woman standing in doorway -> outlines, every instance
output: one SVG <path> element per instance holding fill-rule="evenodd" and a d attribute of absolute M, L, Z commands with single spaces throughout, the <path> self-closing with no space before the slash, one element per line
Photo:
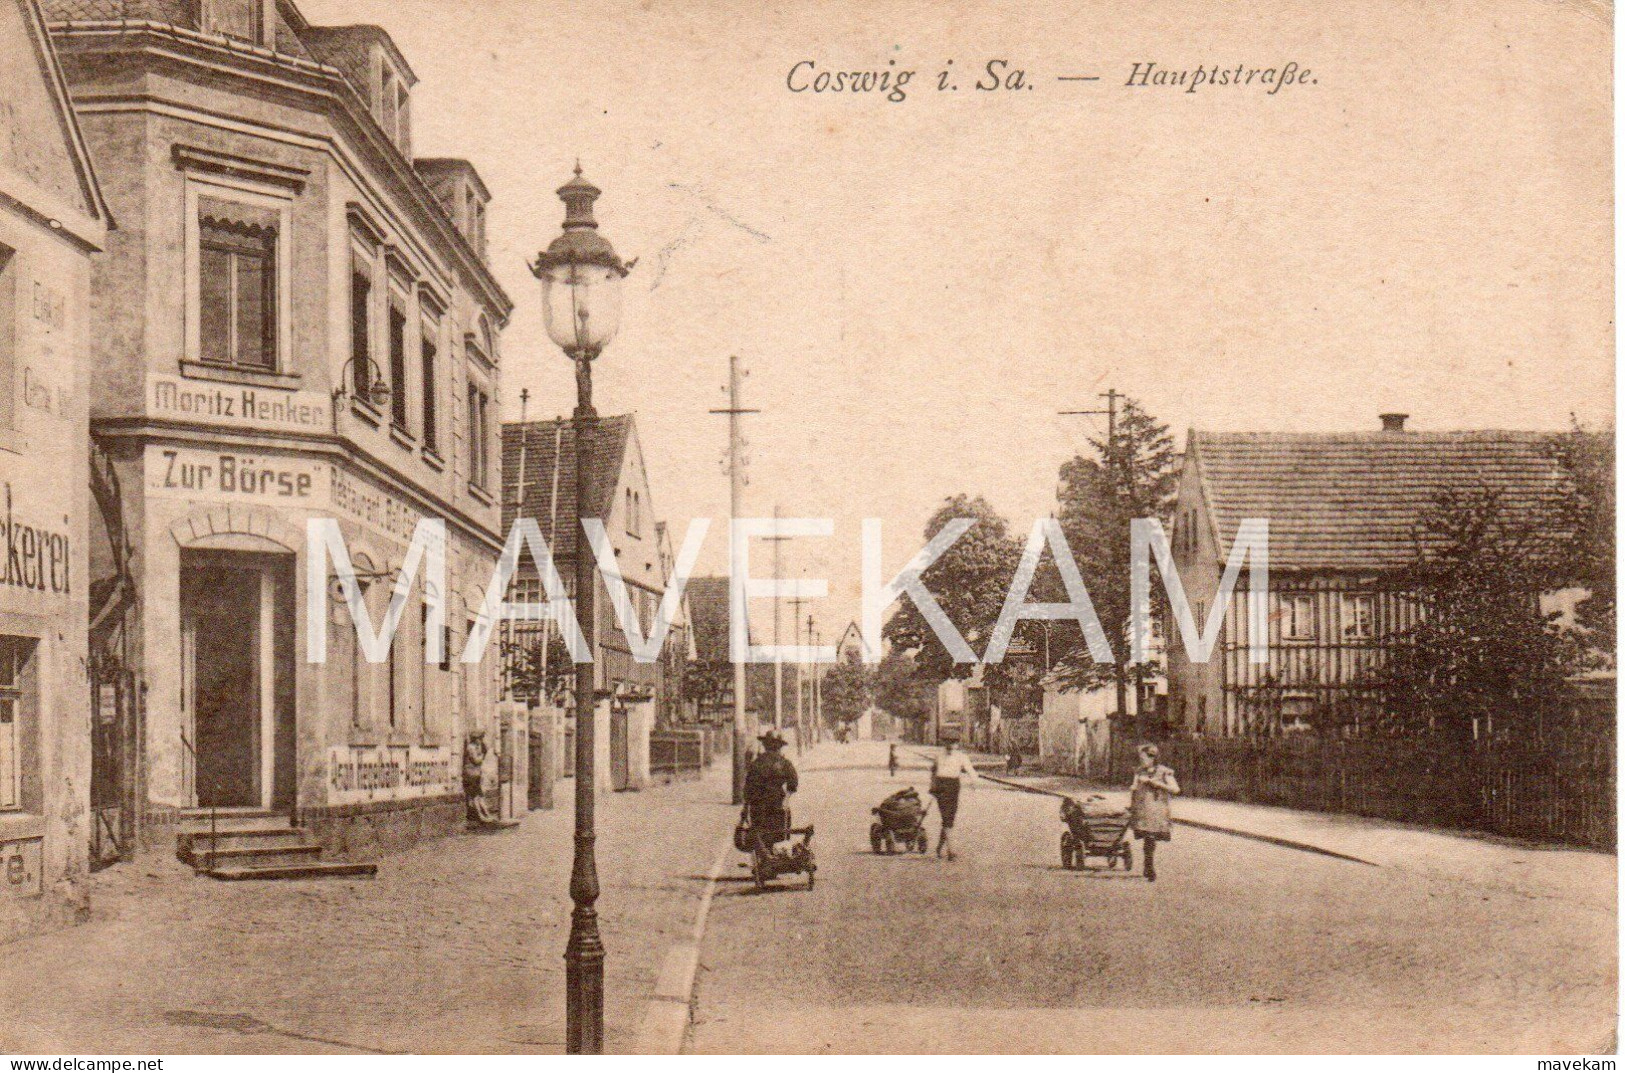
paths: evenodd
<path fill-rule="evenodd" d="M 950 737 L 942 739 L 946 751 L 933 765 L 930 793 L 936 799 L 941 825 L 936 854 L 939 858 L 945 855 L 950 862 L 956 857 L 951 844 L 951 834 L 956 819 L 962 780 L 977 778 L 977 773 L 965 755 L 957 750 L 957 738 Z"/>
<path fill-rule="evenodd" d="M 1181 794 L 1181 790 L 1172 769 L 1159 763 L 1159 748 L 1147 742 L 1138 748 L 1140 764 L 1134 775 L 1131 791 L 1131 824 L 1136 837 L 1141 841 L 1144 858 L 1144 876 L 1150 882 L 1156 881 L 1155 845 L 1171 839 L 1171 797 Z"/>

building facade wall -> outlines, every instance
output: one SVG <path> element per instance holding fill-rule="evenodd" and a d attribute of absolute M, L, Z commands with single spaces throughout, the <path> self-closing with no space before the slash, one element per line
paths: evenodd
<path fill-rule="evenodd" d="M 87 671 L 88 349 L 90 326 L 89 259 L 104 237 L 104 221 L 77 203 L 72 161 L 74 149 L 52 109 L 51 65 L 30 3 L 0 2 L 0 68 L 6 71 L 7 92 L 0 104 L 0 942 L 84 917 L 92 817 L 90 809 L 91 694 Z"/>
<path fill-rule="evenodd" d="M 94 160 L 110 178 L 108 199 L 125 225 L 96 274 L 97 384 L 92 396 L 93 426 L 116 460 L 134 552 L 136 653 L 147 691 L 144 782 L 149 836 L 189 809 L 220 805 L 289 813 L 341 856 L 369 856 L 454 825 L 461 820 L 460 755 L 465 734 L 476 724 L 496 735 L 494 660 L 466 666 L 458 658 L 496 562 L 500 333 L 507 301 L 435 224 L 436 202 L 409 180 L 409 164 L 305 65 L 272 72 L 199 42 L 179 61 L 135 38 L 58 34 Z M 360 656 L 343 598 L 328 600 L 326 662 L 307 659 L 307 521 L 333 518 L 365 583 L 373 629 L 378 628 L 416 523 L 428 517 L 447 520 L 446 660 L 425 664 L 422 575 L 406 603 L 391 658 L 375 665 Z M 222 226 L 271 245 L 274 358 L 265 369 L 217 361 L 203 316 L 205 229 Z M 224 612 L 198 587 L 214 577 L 233 579 L 232 598 L 243 599 L 240 648 L 210 636 Z M 244 697 L 219 699 L 212 676 L 227 658 L 249 661 L 258 677 Z M 220 727 L 222 704 L 253 732 Z M 377 379 L 390 384 L 389 401 L 362 390 Z"/>

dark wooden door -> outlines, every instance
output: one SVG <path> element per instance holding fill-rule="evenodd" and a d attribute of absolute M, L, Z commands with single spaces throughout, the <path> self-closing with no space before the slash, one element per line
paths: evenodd
<path fill-rule="evenodd" d="M 261 768 L 260 623 L 261 575 L 257 569 L 235 569 L 210 566 L 182 572 L 182 629 L 189 639 L 190 689 L 196 760 L 194 782 L 197 804 L 202 807 L 256 806 L 261 804 Z"/>

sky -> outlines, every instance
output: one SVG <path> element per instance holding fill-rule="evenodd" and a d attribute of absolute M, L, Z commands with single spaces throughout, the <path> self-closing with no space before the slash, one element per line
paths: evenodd
<path fill-rule="evenodd" d="M 570 413 L 571 370 L 541 330 L 538 287 L 525 264 L 558 233 L 563 210 L 554 193 L 577 160 L 602 191 L 600 229 L 636 267 L 628 279 L 622 332 L 596 366 L 595 395 L 601 413 L 636 412 L 657 512 L 679 537 L 692 517 L 717 519 L 699 569 L 723 572 L 728 492 L 724 407 L 729 355 L 747 364 L 748 513 L 834 518 L 835 537 L 786 543 L 785 575 L 831 578 L 832 595 L 812 608 L 827 641 L 857 612 L 860 518 L 884 518 L 888 575 L 919 547 L 924 520 L 949 494 L 982 494 L 1022 532 L 1053 508 L 1057 468 L 1104 426 L 1060 411 L 1097 408 L 1107 387 L 1128 393 L 1176 430 L 1374 430 L 1381 411 L 1409 412 L 1413 429 L 1552 428 L 1613 421 L 1612 170 L 1609 21 L 1591 3 L 1532 0 L 1366 3 L 929 3 L 900 0 L 762 6 L 737 0 L 545 2 L 534 0 L 301 0 L 311 22 L 383 25 L 421 77 L 413 99 L 415 151 L 472 159 L 494 195 L 489 224 L 492 266 L 518 306 L 502 341 L 504 417 L 517 420 L 522 387 L 533 419 Z M 1311 73 L 1272 94 L 1255 85 L 1126 86 L 1138 63 L 1169 71 L 1285 67 Z M 916 70 L 899 103 L 879 94 L 791 92 L 810 72 Z M 990 59 L 1024 73 L 1022 88 L 976 91 Z"/>

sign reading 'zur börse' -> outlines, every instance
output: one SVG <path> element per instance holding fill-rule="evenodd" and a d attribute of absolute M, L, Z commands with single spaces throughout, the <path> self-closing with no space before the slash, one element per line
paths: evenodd
<path fill-rule="evenodd" d="M 226 499 L 297 506 L 324 504 L 328 501 L 328 467 L 315 461 L 262 452 L 214 450 L 147 445 L 145 459 L 145 485 L 150 495 L 192 498 Z"/>

